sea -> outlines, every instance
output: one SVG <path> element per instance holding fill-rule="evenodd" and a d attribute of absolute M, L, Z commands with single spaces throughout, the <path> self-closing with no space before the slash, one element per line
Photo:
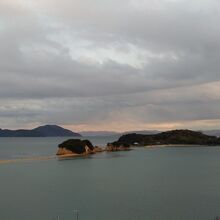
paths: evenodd
<path fill-rule="evenodd" d="M 58 144 L 69 138 L 0 138 L 0 220 L 128 220 L 214 220 L 215 216 L 220 216 L 220 147 L 180 147 L 150 148 L 142 147 L 134 148 L 130 151 L 103 153 L 83 157 L 64 159 L 60 159 L 55 156 Z M 88 137 L 94 145 L 104 146 L 108 142 L 116 141 L 118 136 L 109 136 L 107 137 Z"/>

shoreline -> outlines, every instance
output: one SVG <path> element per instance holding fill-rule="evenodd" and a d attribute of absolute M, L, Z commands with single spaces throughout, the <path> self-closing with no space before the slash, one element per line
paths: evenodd
<path fill-rule="evenodd" d="M 68 153 L 70 154 L 57 155 L 55 156 L 59 159 L 72 158 L 77 157 L 81 157 L 89 155 L 87 154 L 82 154 Z"/>
<path fill-rule="evenodd" d="M 163 144 L 159 145 L 148 145 L 143 147 L 148 148 L 158 148 L 173 147 L 220 147 L 220 145 L 200 145 L 196 144 L 198 145 L 194 144 Z"/>
<path fill-rule="evenodd" d="M 54 159 L 58 157 L 56 156 L 39 156 L 37 157 L 27 157 L 23 158 L 11 159 L 6 159 L 0 160 L 0 164 L 5 164 L 14 163 L 23 162 L 36 161 L 40 161 Z"/>

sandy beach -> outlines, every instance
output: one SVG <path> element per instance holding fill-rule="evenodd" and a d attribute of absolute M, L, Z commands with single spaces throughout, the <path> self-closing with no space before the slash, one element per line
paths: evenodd
<path fill-rule="evenodd" d="M 42 156 L 40 157 L 29 157 L 14 159 L 0 160 L 0 164 L 15 163 L 28 161 L 41 160 L 48 160 L 57 158 L 57 156 Z"/>

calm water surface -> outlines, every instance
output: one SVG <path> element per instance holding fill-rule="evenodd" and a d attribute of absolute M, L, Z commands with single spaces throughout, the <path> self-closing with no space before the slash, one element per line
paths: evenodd
<path fill-rule="evenodd" d="M 74 219 L 74 208 L 80 211 L 79 220 L 179 220 L 189 220 L 193 219 L 208 220 L 220 214 L 220 147 L 182 147 L 180 148 L 138 148 L 128 152 L 120 152 L 96 154 L 88 157 L 64 160 L 55 159 L 40 161 L 22 161 L 14 163 L 0 164 L 0 220 L 55 220 L 59 214 L 61 220 L 69 220 Z M 57 149 L 57 145 L 66 138 L 0 138 L 0 159 L 13 159 L 34 156 L 46 156 L 53 155 Z M 94 144 L 103 145 L 107 142 L 117 139 L 117 137 L 96 137 L 90 138 Z"/>

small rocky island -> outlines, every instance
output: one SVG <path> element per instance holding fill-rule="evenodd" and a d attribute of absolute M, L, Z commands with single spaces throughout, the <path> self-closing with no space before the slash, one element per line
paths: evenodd
<path fill-rule="evenodd" d="M 198 145 L 213 146 L 220 145 L 220 138 L 213 136 L 206 135 L 200 132 L 188 130 L 171 130 L 173 131 L 162 132 L 157 134 L 147 135 L 133 133 L 131 134 L 122 135 L 118 140 L 118 141 L 111 143 L 112 146 L 142 146 L 163 145 Z"/>
<path fill-rule="evenodd" d="M 69 156 L 86 155 L 93 154 L 95 153 L 104 151 L 102 148 L 95 146 L 88 140 L 72 139 L 68 139 L 70 140 L 65 141 L 62 143 L 58 145 L 59 150 L 58 148 L 57 155 L 60 156 Z"/>
<path fill-rule="evenodd" d="M 70 139 L 58 145 L 58 148 L 57 155 L 62 157 L 75 156 L 82 156 L 91 154 L 98 153 L 106 151 L 106 152 L 119 151 L 125 151 L 130 149 L 130 147 L 126 145 L 119 145 L 115 146 L 110 143 L 104 148 L 96 146 L 92 146 L 94 145 L 88 140 L 72 139 Z"/>

